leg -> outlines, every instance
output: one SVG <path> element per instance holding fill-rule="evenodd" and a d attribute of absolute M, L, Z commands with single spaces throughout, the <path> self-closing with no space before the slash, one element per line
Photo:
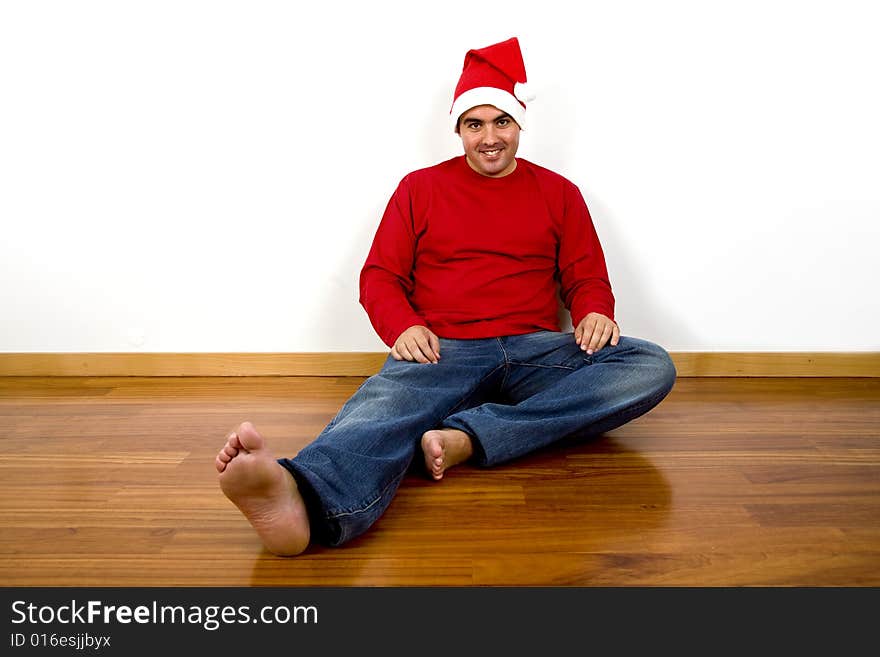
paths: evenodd
<path fill-rule="evenodd" d="M 486 404 L 456 413 L 444 421 L 444 427 L 462 430 L 475 438 L 476 459 L 483 465 L 490 466 L 521 456 L 570 436 L 590 437 L 614 429 L 646 413 L 666 396 L 674 384 L 675 368 L 667 353 L 661 347 L 643 340 L 622 336 L 617 346 L 608 345 L 590 357 L 578 348 L 571 334 L 544 332 L 502 339 L 510 369 L 504 383 L 504 390 L 513 404 Z"/>
<path fill-rule="evenodd" d="M 439 426 L 443 418 L 456 411 L 482 402 L 497 388 L 503 368 L 501 348 L 496 340 L 441 340 L 441 358 L 439 364 L 422 364 L 395 360 L 389 357 L 380 373 L 367 380 L 319 436 L 292 459 L 281 459 L 280 463 L 295 477 L 309 513 L 313 538 L 329 545 L 339 545 L 365 532 L 387 509 L 419 449 L 419 441 L 426 432 Z"/>
<path fill-rule="evenodd" d="M 267 548 L 276 555 L 287 556 L 298 554 L 307 547 L 310 536 L 309 522 L 305 506 L 294 481 L 272 456 L 262 437 L 249 422 L 245 422 L 227 438 L 227 442 L 216 458 L 215 465 L 218 471 L 221 489 L 247 518 Z"/>

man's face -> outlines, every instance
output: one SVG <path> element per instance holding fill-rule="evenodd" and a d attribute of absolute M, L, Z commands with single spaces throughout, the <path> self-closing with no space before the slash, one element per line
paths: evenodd
<path fill-rule="evenodd" d="M 469 110 L 462 115 L 459 121 L 459 131 L 468 163 L 476 172 L 489 177 L 502 177 L 511 173 L 516 167 L 515 155 L 518 148 L 520 129 L 517 123 L 507 114 L 492 105 L 482 105 Z"/>

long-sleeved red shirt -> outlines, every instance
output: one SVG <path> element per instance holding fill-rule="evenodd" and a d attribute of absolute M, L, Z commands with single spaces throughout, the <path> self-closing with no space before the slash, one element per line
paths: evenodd
<path fill-rule="evenodd" d="M 474 172 L 463 155 L 404 176 L 387 205 L 360 276 L 360 300 L 381 340 L 390 347 L 407 327 L 423 324 L 442 338 L 482 338 L 558 329 L 559 296 L 576 324 L 590 312 L 599 312 L 614 320 L 614 301 L 603 252 L 588 209 L 578 187 L 560 175 L 518 157 L 514 172 L 498 179 Z"/>

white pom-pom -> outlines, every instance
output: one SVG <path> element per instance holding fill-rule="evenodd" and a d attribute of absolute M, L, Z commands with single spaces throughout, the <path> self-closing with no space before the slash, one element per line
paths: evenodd
<path fill-rule="evenodd" d="M 514 86 L 514 94 L 516 98 L 525 103 L 529 103 L 535 100 L 536 96 L 535 92 L 529 87 L 528 83 L 517 82 Z"/>

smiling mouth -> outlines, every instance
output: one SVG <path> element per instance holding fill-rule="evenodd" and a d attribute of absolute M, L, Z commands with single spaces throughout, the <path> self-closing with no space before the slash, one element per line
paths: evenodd
<path fill-rule="evenodd" d="M 485 150 L 480 152 L 485 156 L 492 157 L 493 157 L 499 154 L 500 153 L 502 149 L 498 148 L 500 149 Z"/>

